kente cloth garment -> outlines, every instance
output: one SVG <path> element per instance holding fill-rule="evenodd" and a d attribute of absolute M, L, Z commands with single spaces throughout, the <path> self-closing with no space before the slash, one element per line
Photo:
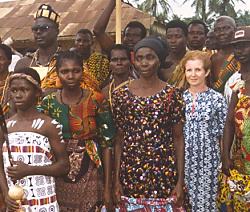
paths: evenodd
<path fill-rule="evenodd" d="M 139 199 L 133 198 L 129 198 L 122 196 L 121 198 L 121 202 L 118 209 L 116 209 L 120 212 L 125 212 L 129 211 L 130 212 L 174 212 L 172 211 L 179 212 L 185 212 L 185 209 L 182 207 L 176 207 L 174 206 L 174 202 L 177 201 L 173 198 L 161 199 L 147 198 L 149 199 L 141 198 L 137 198 Z"/>
<path fill-rule="evenodd" d="M 185 71 L 179 66 L 181 65 L 177 65 L 175 69 L 172 74 L 171 78 L 167 81 L 169 84 L 181 89 L 184 89 L 185 90 L 188 86 L 185 75 Z"/>
<path fill-rule="evenodd" d="M 160 92 L 148 97 L 142 97 L 135 95 L 129 91 L 128 85 L 125 85 L 113 92 L 112 98 L 114 119 L 117 126 L 124 134 L 124 140 L 122 149 L 120 173 L 120 179 L 125 197 L 142 198 L 168 198 L 173 190 L 177 182 L 176 157 L 172 131 L 173 125 L 184 122 L 184 103 L 179 90 L 167 84 Z"/>
<path fill-rule="evenodd" d="M 8 90 L 8 79 L 10 74 L 8 74 L 5 79 L 4 78 L 1 82 L 0 80 L 0 103 L 2 107 L 4 115 L 5 115 L 5 118 L 9 117 L 8 116 L 9 108 L 8 99 L 9 93 L 7 92 Z M 0 190 L 0 212 L 1 212 L 1 208 L 2 210 L 4 206 L 4 200 L 2 196 L 1 189 Z"/>
<path fill-rule="evenodd" d="M 228 106 L 230 102 L 231 101 L 232 91 L 232 86 L 233 88 L 236 82 L 237 84 L 237 81 L 241 79 L 241 73 L 238 71 L 234 73 L 228 80 L 225 85 L 224 91 L 224 95 L 226 99 Z"/>
<path fill-rule="evenodd" d="M 91 54 L 91 56 L 84 62 L 83 67 L 83 79 L 81 85 L 82 88 L 86 88 L 94 90 L 100 90 L 100 88 L 103 84 L 108 78 L 110 74 L 109 65 L 109 61 L 106 56 L 96 52 L 95 52 Z M 61 88 L 62 86 L 60 81 L 57 75 L 55 64 L 55 59 L 51 61 L 50 65 L 48 65 L 52 68 L 50 70 L 46 76 L 42 81 L 41 86 L 43 89 L 54 88 Z"/>
<path fill-rule="evenodd" d="M 8 93 L 9 85 L 9 77 L 11 74 L 10 72 L 6 77 L 6 78 L 1 81 L 0 82 L 0 103 L 2 107 L 4 115 L 5 115 L 5 118 L 8 118 L 8 113 L 10 108 L 9 101 L 9 91 Z"/>
<path fill-rule="evenodd" d="M 235 58 L 233 54 L 231 54 L 224 63 L 220 70 L 218 78 L 213 84 L 213 89 L 214 89 L 219 92 L 222 93 L 224 92 L 224 87 L 228 79 L 236 72 L 240 70 L 240 64 Z"/>
<path fill-rule="evenodd" d="M 51 165 L 54 159 L 52 153 L 50 143 L 47 137 L 36 132 L 13 132 L 8 134 L 11 153 L 14 161 L 21 161 L 29 165 L 34 166 L 46 166 Z M 24 188 L 25 198 L 22 202 L 22 207 L 25 212 L 52 212 L 59 212 L 55 188 L 55 178 L 51 176 L 39 175 L 31 175 L 23 178 L 18 181 L 19 185 Z M 7 173 L 7 169 L 10 165 L 6 143 L 3 144 L 3 155 L 4 169 L 6 174 L 8 186 L 11 187 L 13 184 Z M 47 123 L 43 119 L 35 119 L 30 127 L 30 128 L 35 130 L 39 129 L 42 125 Z M 9 121 L 7 124 L 8 130 L 15 125 L 22 124 L 17 121 Z M 57 122 L 53 120 L 52 123 L 58 127 L 60 127 Z"/>
<path fill-rule="evenodd" d="M 192 211 L 209 212 L 217 211 L 216 202 L 216 198 L 218 186 L 218 178 L 220 159 L 220 138 L 222 137 L 227 111 L 227 105 L 224 97 L 219 93 L 209 88 L 205 91 L 197 94 L 195 97 L 187 90 L 183 93 L 183 97 L 186 104 L 186 108 L 185 112 L 186 120 L 184 127 L 185 149 L 185 182 L 187 186 L 191 205 L 192 205 Z"/>
<path fill-rule="evenodd" d="M 66 105 L 58 101 L 56 96 L 60 94 L 60 90 L 56 93 L 51 93 L 43 99 L 39 109 L 55 119 L 63 125 L 63 136 L 66 142 L 71 139 L 77 140 L 78 144 L 77 145 L 84 148 L 83 154 L 81 158 L 82 162 L 80 171 L 74 182 L 60 178 L 56 181 L 59 204 L 63 211 L 71 211 L 73 212 L 88 211 L 96 207 L 102 200 L 102 191 L 103 183 L 102 181 L 103 177 L 100 173 L 100 169 L 98 173 L 96 168 L 101 168 L 102 163 L 100 153 L 101 148 L 112 147 L 112 139 L 116 133 L 108 103 L 101 93 L 91 91 L 87 89 L 83 90 L 84 96 L 78 104 L 72 105 Z M 70 192 L 65 192 L 70 190 Z"/>
<path fill-rule="evenodd" d="M 202 51 L 207 52 L 210 56 L 210 57 L 219 51 L 216 50 L 213 50 L 207 49 L 205 46 L 202 50 Z"/>
<path fill-rule="evenodd" d="M 29 58 L 31 61 L 29 65 L 29 67 L 30 67 L 36 70 L 40 77 L 41 80 L 41 84 L 45 79 L 45 78 L 52 70 L 56 63 L 55 57 L 58 51 L 62 48 L 58 47 L 55 53 L 51 59 L 48 63 L 43 65 L 41 64 L 40 63 L 38 57 L 39 53 L 39 49 L 38 49 L 33 53 L 27 53 L 25 57 Z"/>
<path fill-rule="evenodd" d="M 250 143 L 250 96 L 245 95 L 245 83 L 243 80 L 239 80 L 232 88 L 233 92 L 238 92 L 238 101 L 234 111 L 235 131 L 235 138 L 233 146 L 232 154 L 232 158 L 234 169 L 230 171 L 231 176 L 228 177 L 222 174 L 221 173 L 220 180 L 220 192 L 218 198 L 218 202 L 220 207 L 231 206 L 233 209 L 233 211 L 238 211 L 242 212 L 249 211 L 250 207 Z"/>

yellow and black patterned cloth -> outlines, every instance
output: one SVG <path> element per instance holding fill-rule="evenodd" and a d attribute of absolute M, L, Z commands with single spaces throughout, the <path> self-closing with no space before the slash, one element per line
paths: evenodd
<path fill-rule="evenodd" d="M 83 88 L 90 88 L 88 89 L 99 91 L 103 83 L 107 80 L 110 75 L 109 65 L 109 61 L 107 57 L 104 55 L 94 52 L 96 53 L 92 53 L 90 57 L 84 62 L 83 67 L 83 78 L 81 86 Z M 42 89 L 59 88 L 63 87 L 62 86 L 60 80 L 57 75 L 55 64 L 56 64 L 56 59 L 52 59 L 52 60 L 49 66 L 49 67 L 52 67 L 46 76 L 42 81 L 41 85 Z"/>

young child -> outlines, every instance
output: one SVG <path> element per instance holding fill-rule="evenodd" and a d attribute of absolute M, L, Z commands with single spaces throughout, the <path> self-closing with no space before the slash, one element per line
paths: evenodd
<path fill-rule="evenodd" d="M 9 87 L 11 98 L 18 113 L 7 120 L 7 128 L 8 132 L 1 131 L 0 168 L 0 184 L 5 200 L 7 207 L 10 211 L 15 210 L 21 207 L 8 196 L 8 191 L 14 182 L 19 184 L 24 189 L 25 197 L 21 203 L 22 207 L 26 211 L 42 211 L 46 212 L 53 211 L 58 212 L 59 210 L 55 189 L 55 181 L 54 177 L 63 175 L 68 173 L 69 168 L 69 164 L 62 138 L 61 126 L 56 121 L 45 115 L 37 111 L 36 107 L 37 101 L 41 93 L 40 84 L 40 77 L 34 69 L 28 68 L 24 68 L 14 73 L 9 80 Z M 7 134 L 9 142 L 7 143 L 3 136 Z M 9 161 L 9 155 L 13 160 Z M 10 151 L 8 154 L 8 148 Z"/>

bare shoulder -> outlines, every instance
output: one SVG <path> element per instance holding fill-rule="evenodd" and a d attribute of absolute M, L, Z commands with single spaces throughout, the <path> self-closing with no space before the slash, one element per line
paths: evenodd
<path fill-rule="evenodd" d="M 135 89 L 140 88 L 140 84 L 139 79 L 136 79 L 132 81 L 131 82 L 128 86 L 130 89 Z"/>
<path fill-rule="evenodd" d="M 44 120 L 44 129 L 46 133 L 50 133 L 52 131 L 56 131 L 54 130 L 59 131 L 55 129 L 59 128 L 57 129 L 61 128 L 61 124 L 59 123 L 54 119 L 53 119 L 50 117 L 46 115 L 41 113 L 41 118 L 39 119 Z"/>
<path fill-rule="evenodd" d="M 214 62 L 221 62 L 221 60 L 226 58 L 228 56 L 226 55 L 221 51 L 218 51 L 218 52 L 212 55 L 211 57 L 211 61 Z"/>
<path fill-rule="evenodd" d="M 22 68 L 27 67 L 29 67 L 32 61 L 32 58 L 27 56 L 26 56 L 21 59 L 17 61 L 19 62 L 17 62 L 15 67 L 14 70 L 15 71 Z"/>

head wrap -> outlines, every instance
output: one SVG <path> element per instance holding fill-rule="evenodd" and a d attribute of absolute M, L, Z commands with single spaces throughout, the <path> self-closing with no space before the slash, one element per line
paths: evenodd
<path fill-rule="evenodd" d="M 53 9 L 50 5 L 44 4 L 42 4 L 38 9 L 35 15 L 35 19 L 42 17 L 47 18 L 52 21 L 56 23 L 58 26 L 59 24 L 59 17 L 60 17 L 58 13 L 53 10 Z"/>
<path fill-rule="evenodd" d="M 135 54 L 141 48 L 146 47 L 151 49 L 155 52 L 159 59 L 162 66 L 165 62 L 166 57 L 168 54 L 168 47 L 166 43 L 160 38 L 156 37 L 147 37 L 141 40 L 135 45 L 134 50 Z"/>
<path fill-rule="evenodd" d="M 31 76 L 27 74 L 23 73 L 16 73 L 12 74 L 9 78 L 9 82 L 10 82 L 14 79 L 24 79 L 28 81 L 35 86 L 40 90 L 41 89 L 40 84 L 40 83 Z"/>

